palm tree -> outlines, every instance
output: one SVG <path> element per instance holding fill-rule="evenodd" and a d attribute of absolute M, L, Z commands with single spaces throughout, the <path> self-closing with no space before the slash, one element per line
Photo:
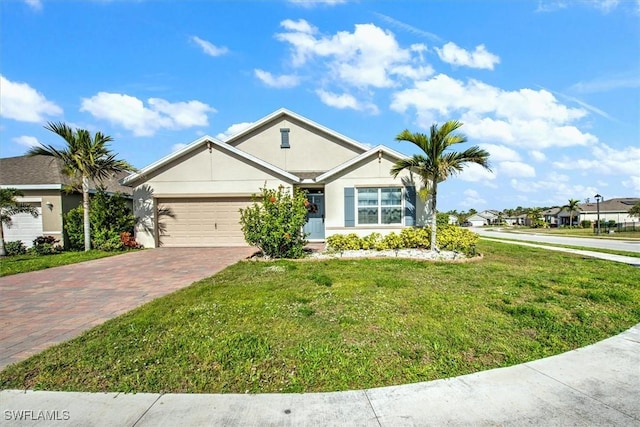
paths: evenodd
<path fill-rule="evenodd" d="M 578 210 L 578 208 L 579 200 L 575 199 L 569 199 L 568 204 L 562 207 L 561 210 L 568 210 L 570 214 L 570 227 L 574 226 L 573 225 L 573 212 Z"/>
<path fill-rule="evenodd" d="M 396 137 L 396 141 L 405 141 L 413 143 L 421 149 L 424 154 L 417 154 L 410 158 L 398 160 L 391 169 L 391 176 L 396 177 L 404 170 L 409 170 L 422 178 L 424 188 L 421 194 L 430 195 L 431 221 L 431 248 L 436 251 L 436 217 L 437 185 L 451 176 L 461 172 L 467 163 L 476 163 L 490 171 L 488 159 L 490 154 L 476 145 L 462 152 L 448 151 L 452 145 L 467 142 L 465 135 L 453 133 L 464 124 L 455 121 L 448 121 L 439 127 L 436 123 L 431 126 L 429 135 L 421 133 L 415 133 L 405 130 Z"/>
<path fill-rule="evenodd" d="M 96 181 L 101 182 L 115 174 L 125 171 L 132 171 L 136 169 L 125 161 L 116 159 L 116 155 L 112 153 L 108 147 L 108 143 L 114 139 L 97 131 L 92 139 L 90 132 L 81 128 L 74 130 L 66 124 L 49 122 L 44 128 L 55 133 L 64 139 L 67 146 L 63 149 L 58 149 L 50 145 L 35 147 L 31 148 L 27 154 L 31 156 L 44 155 L 59 159 L 62 163 L 62 172 L 71 178 L 76 188 L 81 186 L 83 197 L 84 228 L 85 252 L 91 249 L 89 211 L 89 197 L 90 181 Z"/>
<path fill-rule="evenodd" d="M 3 225 L 11 225 L 11 216 L 21 213 L 28 213 L 36 217 L 39 215 L 37 209 L 32 206 L 18 202 L 16 197 L 21 197 L 25 195 L 20 191 L 14 188 L 2 188 L 0 191 L 0 256 L 6 256 L 6 252 L 4 238 Z"/>
<path fill-rule="evenodd" d="M 537 207 L 536 207 L 528 209 L 526 214 L 529 219 L 530 219 L 532 228 L 536 228 L 539 226 L 539 222 L 540 218 L 542 215 L 542 209 Z"/>

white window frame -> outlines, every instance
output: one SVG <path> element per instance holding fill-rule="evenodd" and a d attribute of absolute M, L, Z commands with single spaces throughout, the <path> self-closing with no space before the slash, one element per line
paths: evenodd
<path fill-rule="evenodd" d="M 363 186 L 355 188 L 355 222 L 356 226 L 367 226 L 371 227 L 380 226 L 400 226 L 403 224 L 404 214 L 403 216 L 404 208 L 404 190 L 402 186 Z M 382 189 L 400 189 L 400 205 L 382 205 Z M 367 205 L 359 206 L 359 194 L 360 190 L 370 190 L 375 188 L 377 191 L 377 205 Z M 360 223 L 359 218 L 359 208 L 376 208 L 378 213 L 377 223 Z M 400 217 L 398 222 L 390 223 L 382 223 L 382 208 L 400 208 Z"/>

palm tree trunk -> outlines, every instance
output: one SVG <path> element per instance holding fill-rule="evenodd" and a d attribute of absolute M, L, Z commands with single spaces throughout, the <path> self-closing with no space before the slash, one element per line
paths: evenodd
<path fill-rule="evenodd" d="M 3 225 L 1 221 L 0 224 L 0 256 L 6 256 L 5 242 L 4 239 Z"/>
<path fill-rule="evenodd" d="M 87 177 L 83 176 L 82 180 L 83 202 L 83 214 L 84 236 L 84 243 L 85 251 L 89 251 L 91 249 L 90 228 L 90 222 L 89 211 L 90 207 L 89 190 L 89 181 Z"/>
<path fill-rule="evenodd" d="M 438 250 L 436 244 L 437 222 L 436 204 L 437 192 L 437 181 L 434 179 L 432 183 L 432 187 L 431 208 L 432 212 L 431 225 L 431 250 L 436 251 Z"/>

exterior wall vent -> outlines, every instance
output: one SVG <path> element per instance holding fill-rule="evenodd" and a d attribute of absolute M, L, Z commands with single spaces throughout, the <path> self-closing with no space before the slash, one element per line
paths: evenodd
<path fill-rule="evenodd" d="M 281 149 L 286 149 L 290 148 L 289 137 L 290 128 L 282 128 L 280 129 L 281 135 Z"/>

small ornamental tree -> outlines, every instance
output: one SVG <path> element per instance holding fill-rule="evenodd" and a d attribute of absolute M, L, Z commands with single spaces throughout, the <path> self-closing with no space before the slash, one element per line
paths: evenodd
<path fill-rule="evenodd" d="M 304 254 L 303 249 L 307 242 L 302 228 L 307 221 L 307 205 L 306 192 L 297 189 L 292 196 L 290 191 L 281 186 L 276 190 L 263 188 L 260 195 L 253 195 L 253 205 L 240 210 L 241 217 L 240 221 L 245 238 L 248 244 L 258 247 L 266 257 L 281 258 L 301 258 Z"/>

